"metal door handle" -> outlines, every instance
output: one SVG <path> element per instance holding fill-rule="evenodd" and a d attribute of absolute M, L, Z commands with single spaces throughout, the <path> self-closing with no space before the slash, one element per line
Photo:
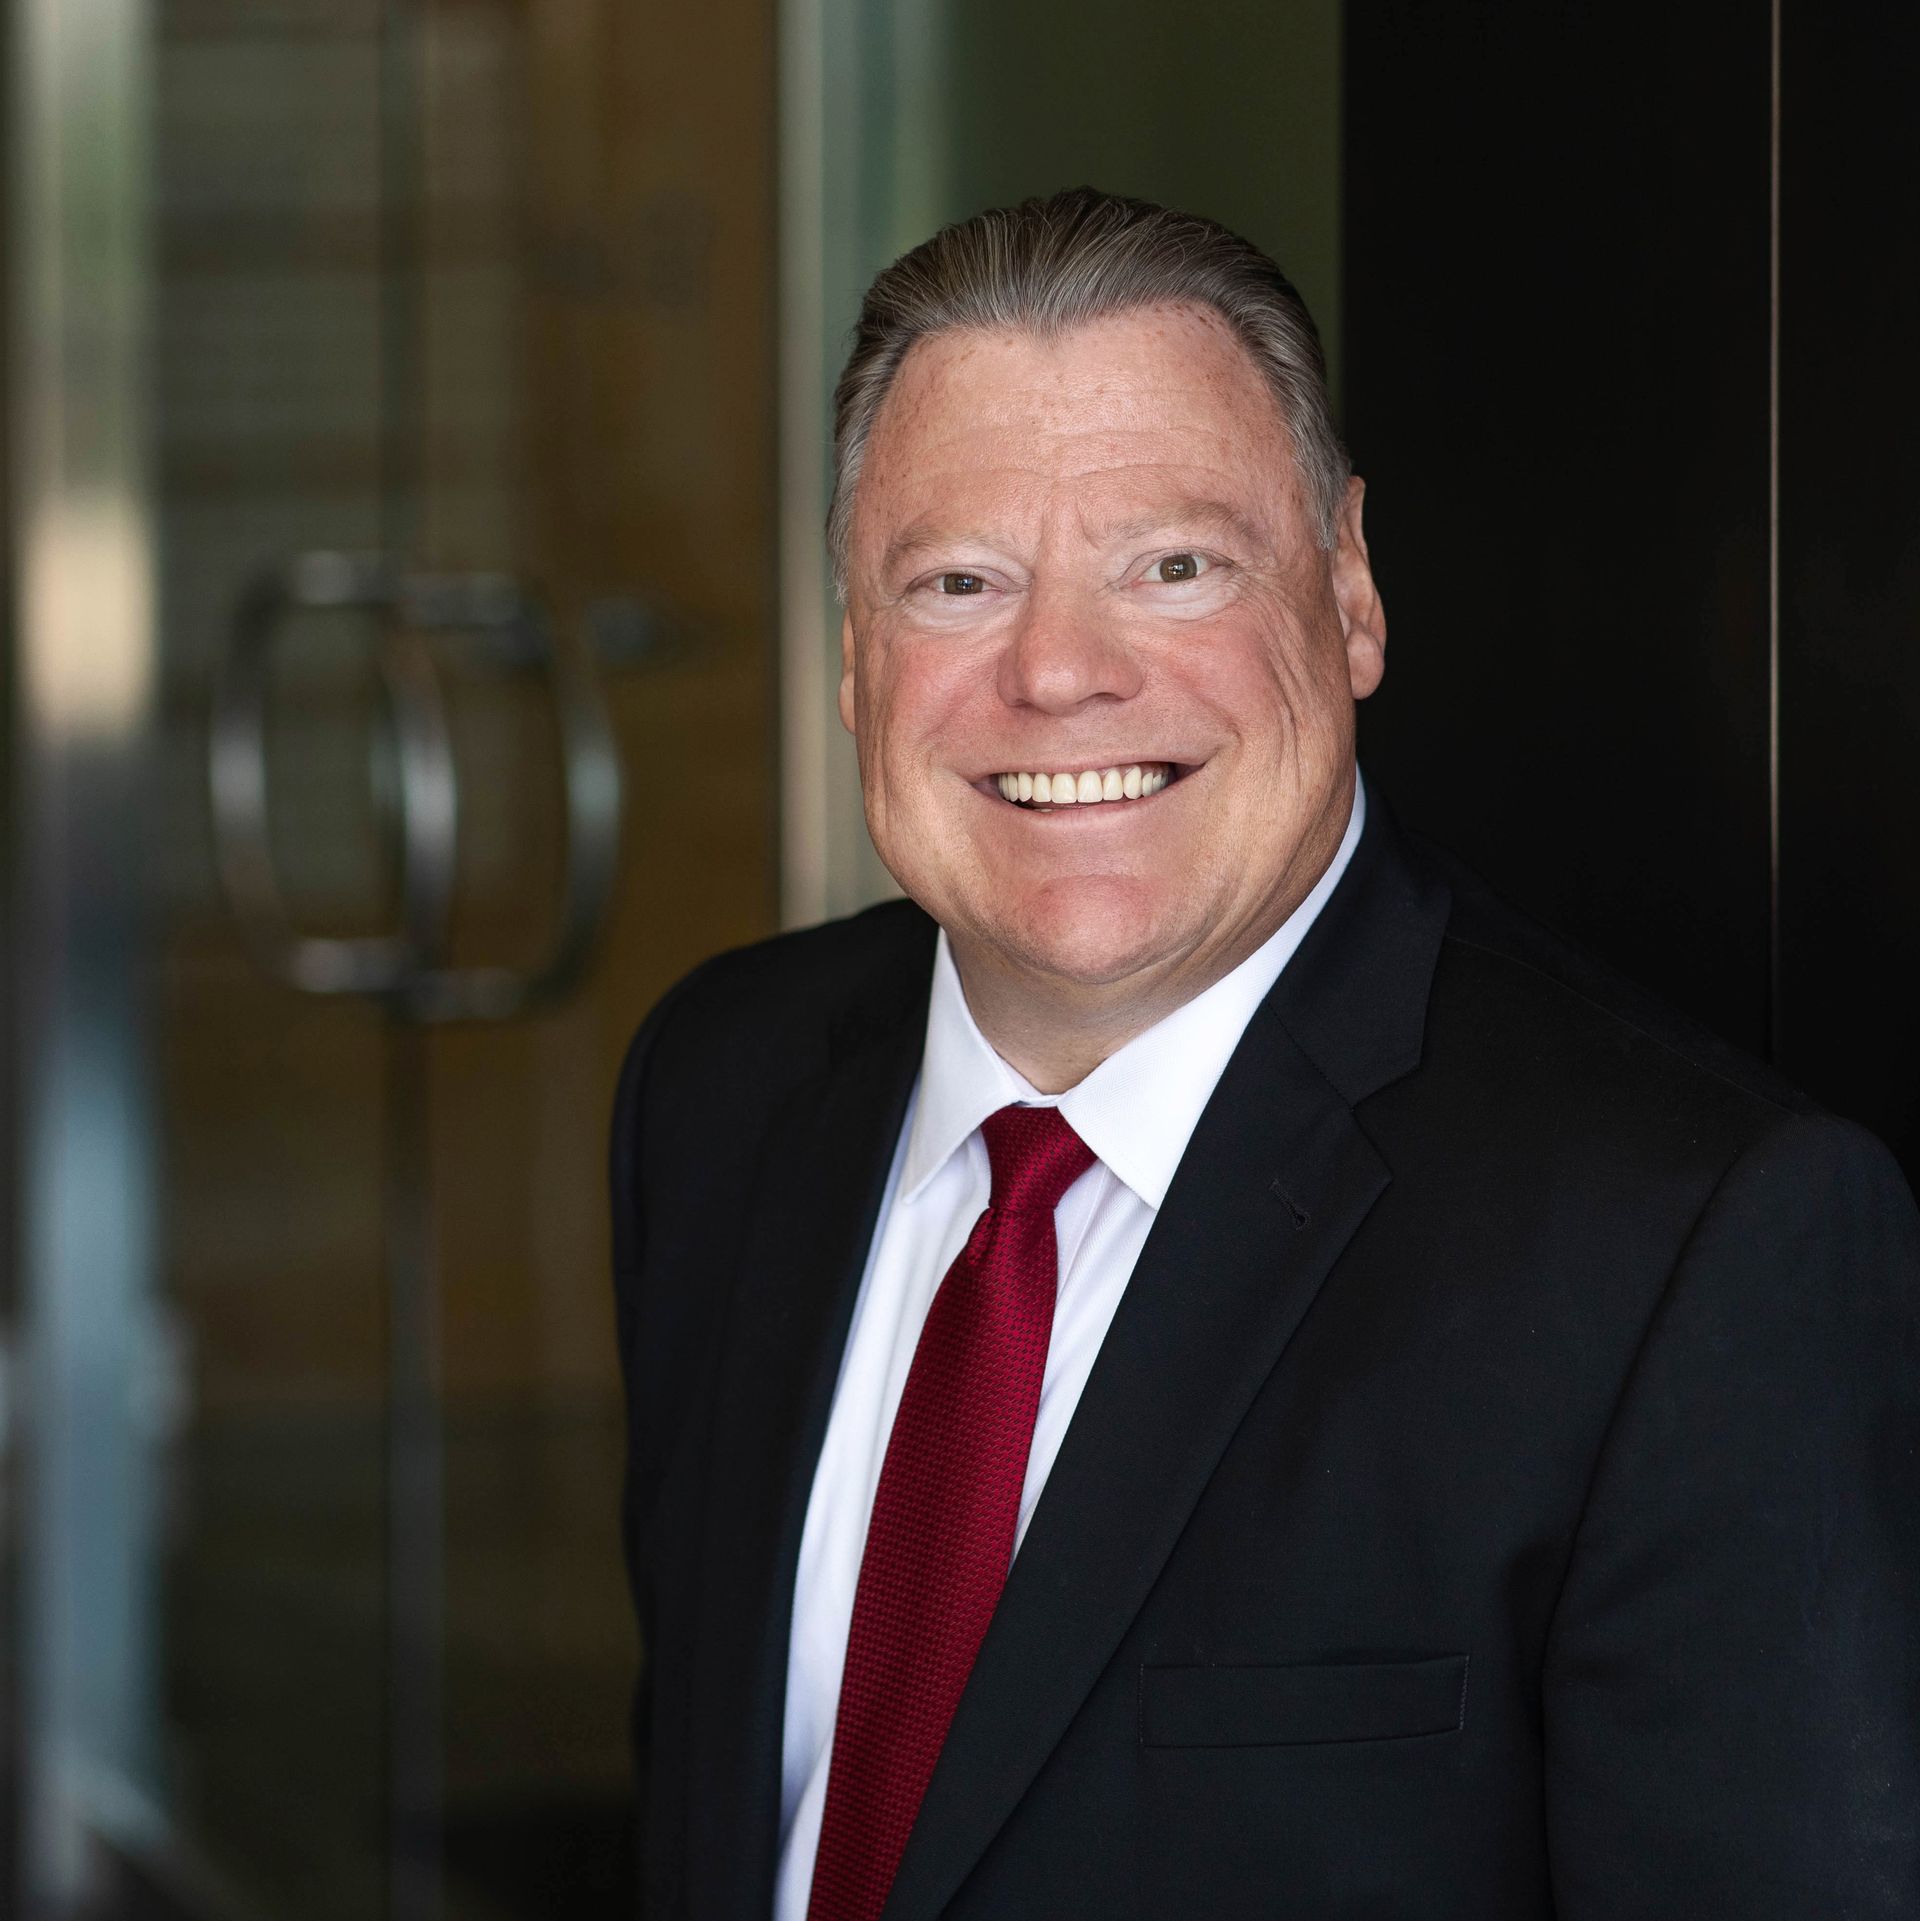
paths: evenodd
<path fill-rule="evenodd" d="M 505 576 L 476 575 L 460 577 L 412 576 L 401 583 L 400 617 L 416 629 L 458 630 L 481 644 L 466 656 L 504 670 L 532 668 L 548 678 L 559 744 L 565 815 L 565 854 L 558 921 L 544 956 L 526 972 L 487 965 L 455 969 L 438 963 L 437 952 L 405 984 L 407 1012 L 422 1021 L 504 1020 L 559 997 L 578 982 L 603 921 L 616 876 L 622 799 L 621 769 L 614 734 L 593 663 L 580 643 L 557 629 L 541 603 Z"/>
<path fill-rule="evenodd" d="M 593 667 L 572 639 L 558 635 L 535 596 L 505 575 L 409 575 L 383 557 L 313 551 L 265 573 L 243 593 L 213 697 L 209 765 L 216 863 L 227 899 L 257 960 L 272 975 L 302 992 L 377 997 L 403 1018 L 419 1021 L 504 1020 L 563 993 L 578 980 L 606 911 L 617 863 L 622 788 L 617 748 Z M 399 923 L 391 933 L 358 938 L 320 937 L 294 927 L 276 876 L 270 841 L 266 716 L 269 671 L 286 619 L 298 611 L 358 612 L 381 622 L 375 664 L 397 743 L 400 844 Z M 440 670 L 427 635 L 464 632 L 482 644 L 475 657 L 499 667 L 536 667 L 551 681 L 565 795 L 566 849 L 558 925 L 544 958 L 530 970 L 449 966 L 446 955 L 457 866 L 460 781 Z"/>
<path fill-rule="evenodd" d="M 257 961 L 270 974 L 304 993 L 395 996 L 443 943 L 450 914 L 457 836 L 457 790 L 448 714 L 434 666 L 417 634 L 386 631 L 374 661 L 398 743 L 402 883 L 399 926 L 389 934 L 357 938 L 320 937 L 294 928 L 279 886 L 270 843 L 266 729 L 268 682 L 275 647 L 289 614 L 307 609 L 376 615 L 386 627 L 397 601 L 397 582 L 389 565 L 376 558 L 319 552 L 301 555 L 251 582 L 237 605 L 229 646 L 214 686 L 209 745 L 209 769 L 216 866 L 231 908 Z"/>

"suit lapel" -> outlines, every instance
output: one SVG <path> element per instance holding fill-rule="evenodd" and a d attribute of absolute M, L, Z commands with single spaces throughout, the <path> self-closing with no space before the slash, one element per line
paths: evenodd
<path fill-rule="evenodd" d="M 1348 875 L 1241 1042 L 1200 1121 L 1103 1345 L 964 1693 L 885 1909 L 885 1921 L 931 1921 L 951 1899 L 1060 1739 L 1136 1617 L 1229 1441 L 1341 1253 L 1391 1176 L 1353 1116 L 1352 1103 L 1417 1065 L 1426 1001 L 1446 910 L 1445 891 L 1414 880 L 1384 819 L 1375 815 Z"/>
<path fill-rule="evenodd" d="M 805 1511 L 853 1305 L 922 1046 L 932 941 L 928 923 L 923 958 L 865 999 L 865 1009 L 836 1035 L 828 1067 L 782 1103 L 768 1129 L 748 1210 L 716 1397 L 701 1576 L 702 1616 L 696 1644 L 690 1741 L 696 1793 L 689 1853 L 689 1909 L 694 1916 L 765 1918 L 771 1911 L 778 1836 L 780 1749 L 792 1590 Z"/>

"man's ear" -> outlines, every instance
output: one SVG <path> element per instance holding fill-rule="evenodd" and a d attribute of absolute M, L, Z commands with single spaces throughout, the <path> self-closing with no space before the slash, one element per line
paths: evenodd
<path fill-rule="evenodd" d="M 851 611 L 843 615 L 841 635 L 842 669 L 838 697 L 839 715 L 848 734 L 855 733 L 855 644 Z"/>
<path fill-rule="evenodd" d="M 1364 480 L 1353 475 L 1346 484 L 1330 571 L 1335 601 L 1340 613 L 1352 693 L 1357 701 L 1376 691 L 1384 675 L 1386 634 L 1384 611 L 1371 571 L 1363 527 Z"/>

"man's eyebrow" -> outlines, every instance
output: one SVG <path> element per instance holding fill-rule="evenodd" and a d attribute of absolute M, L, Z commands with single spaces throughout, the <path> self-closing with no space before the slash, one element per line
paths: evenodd
<path fill-rule="evenodd" d="M 928 517 L 908 524 L 890 541 L 881 558 L 880 569 L 883 575 L 891 574 L 902 562 L 920 554 L 954 546 L 965 537 L 949 526 Z"/>
<path fill-rule="evenodd" d="M 1244 511 L 1225 501 L 1196 496 L 1175 500 L 1121 523 L 1092 530 L 1098 545 L 1121 543 L 1172 531 L 1221 534 L 1253 549 L 1265 544 L 1263 531 Z M 928 516 L 906 526 L 889 543 L 879 563 L 883 577 L 920 554 L 956 548 L 973 537 L 953 526 Z"/>
<path fill-rule="evenodd" d="M 1201 497 L 1190 497 L 1174 501 L 1128 521 L 1102 530 L 1102 543 L 1129 541 L 1175 530 L 1216 533 L 1232 538 L 1249 547 L 1259 547 L 1265 539 L 1259 527 L 1244 511 L 1227 502 Z"/>

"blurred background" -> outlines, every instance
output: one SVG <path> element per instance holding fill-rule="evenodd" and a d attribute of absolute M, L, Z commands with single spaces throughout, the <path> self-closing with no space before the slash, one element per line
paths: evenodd
<path fill-rule="evenodd" d="M 5 783 L 0 1336 L 0 1909 L 39 1921 L 492 1921 L 631 1912 L 623 1708 L 637 1654 L 617 1555 L 620 1418 L 604 1240 L 603 1132 L 623 1041 L 662 989 L 704 955 L 883 892 L 832 707 L 838 636 L 821 557 L 828 391 L 864 279 L 945 218 L 1082 179 L 1209 212 L 1266 245 L 1300 284 L 1325 332 L 1394 638 L 1388 684 L 1364 717 L 1363 759 L 1379 792 L 1517 898 L 1920 1158 L 1920 490 L 1911 456 L 1920 316 L 1913 15 L 1742 4 L 1161 0 L 703 0 L 6 0 L 3 72 Z"/>

